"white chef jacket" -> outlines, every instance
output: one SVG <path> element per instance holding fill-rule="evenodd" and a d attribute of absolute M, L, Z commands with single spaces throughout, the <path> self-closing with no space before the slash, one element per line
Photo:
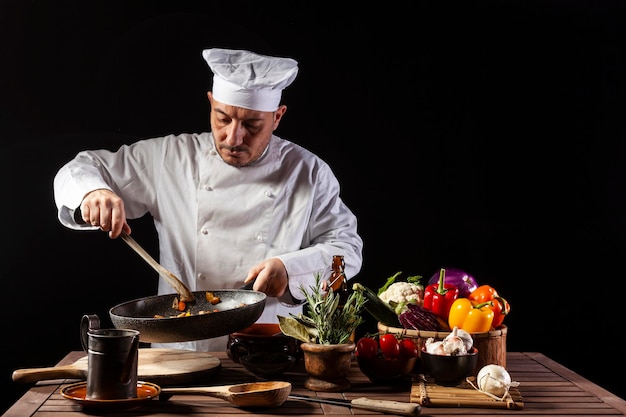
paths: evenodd
<path fill-rule="evenodd" d="M 296 144 L 273 135 L 264 154 L 250 166 L 236 167 L 225 163 L 217 151 L 212 134 L 208 132 L 197 134 L 183 134 L 143 140 L 120 147 L 117 151 L 101 150 L 83 151 L 61 168 L 54 179 L 54 195 L 60 221 L 64 226 L 74 229 L 98 229 L 88 224 L 77 224 L 73 215 L 86 193 L 99 188 L 111 189 L 124 200 L 127 219 L 139 218 L 148 213 L 153 217 L 159 240 L 159 263 L 177 276 L 193 291 L 239 288 L 251 267 L 267 258 L 277 257 L 284 263 L 289 277 L 288 291 L 279 299 L 268 297 L 265 308 L 258 322 L 277 322 L 277 315 L 287 316 L 301 311 L 301 306 L 289 306 L 282 303 L 304 298 L 299 288 L 313 285 L 316 272 L 328 277 L 333 255 L 343 255 L 346 261 L 346 276 L 351 277 L 359 273 L 362 263 L 362 240 L 357 233 L 357 218 L 339 197 L 340 186 L 330 167 L 316 155 Z M 206 340 L 158 345 L 164 347 L 205 351 L 217 351 L 226 349 L 226 336 Z M 175 291 L 163 278 L 159 278 L 158 294 L 169 294 Z"/>

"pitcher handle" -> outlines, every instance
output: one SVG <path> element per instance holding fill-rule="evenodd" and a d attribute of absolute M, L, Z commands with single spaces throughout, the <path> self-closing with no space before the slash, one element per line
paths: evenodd
<path fill-rule="evenodd" d="M 83 315 L 81 322 L 80 334 L 81 338 L 81 343 L 84 351 L 87 352 L 88 350 L 88 341 L 89 339 L 88 334 L 89 330 L 100 329 L 100 320 L 97 315 L 93 314 L 94 315 Z"/>

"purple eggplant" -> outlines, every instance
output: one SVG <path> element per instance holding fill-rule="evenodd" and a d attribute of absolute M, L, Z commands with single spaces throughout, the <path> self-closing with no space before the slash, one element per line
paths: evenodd
<path fill-rule="evenodd" d="M 473 276 L 462 270 L 455 268 L 441 268 L 445 270 L 445 276 L 444 283 L 455 285 L 459 290 L 458 298 L 467 298 L 471 292 L 478 287 L 478 283 Z M 429 285 L 439 282 L 440 270 L 437 270 L 433 275 L 428 282 Z"/>

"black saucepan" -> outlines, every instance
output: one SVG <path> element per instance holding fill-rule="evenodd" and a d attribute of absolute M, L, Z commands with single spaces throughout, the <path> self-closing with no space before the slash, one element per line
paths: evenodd
<path fill-rule="evenodd" d="M 206 291 L 199 291 L 193 292 L 196 301 L 187 305 L 191 315 L 183 317 L 174 317 L 181 312 L 172 307 L 177 294 L 160 295 L 136 299 L 116 305 L 108 311 L 113 324 L 117 328 L 134 329 L 140 331 L 140 341 L 150 343 L 164 343 L 190 341 L 218 337 L 241 330 L 253 324 L 261 315 L 265 307 L 266 297 L 265 293 L 249 290 L 224 289 L 220 290 L 209 290 L 214 296 L 219 297 L 221 301 L 213 306 L 206 298 Z M 200 311 L 213 311 L 205 314 L 199 314 Z M 155 316 L 165 316 L 162 318 L 155 318 Z"/>

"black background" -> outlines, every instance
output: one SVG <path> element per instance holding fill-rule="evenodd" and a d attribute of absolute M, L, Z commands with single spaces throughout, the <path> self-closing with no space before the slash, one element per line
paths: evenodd
<path fill-rule="evenodd" d="M 302 1 L 262 2 L 50 1 L 0 0 L 0 111 L 3 247 L 0 272 L 4 291 L 2 327 L 3 357 L 0 368 L 3 409 L 9 407 L 26 388 L 11 381 L 11 372 L 16 368 L 52 366 L 70 350 L 81 349 L 78 331 L 81 315 L 94 312 L 106 321 L 111 305 L 156 293 L 157 275 L 121 241 L 110 241 L 103 232 L 72 232 L 57 223 L 51 183 L 56 170 L 82 148 L 116 148 L 123 143 L 161 134 L 206 131 L 210 74 L 200 50 L 212 46 L 245 48 L 296 58 L 300 64 L 299 76 L 283 95 L 289 109 L 277 133 L 316 152 L 331 164 L 342 184 L 343 198 L 358 216 L 365 245 L 363 269 L 356 278 L 375 289 L 397 271 L 428 278 L 443 266 L 456 266 L 495 288 L 512 303 L 507 344 L 509 351 L 539 351 L 626 399 L 619 333 L 623 328 L 625 224 L 624 118 L 626 103 L 626 5 L 620 1 L 392 2 L 343 10 Z M 131 221 L 134 237 L 152 253 L 157 254 L 156 237 L 149 218 Z"/>

